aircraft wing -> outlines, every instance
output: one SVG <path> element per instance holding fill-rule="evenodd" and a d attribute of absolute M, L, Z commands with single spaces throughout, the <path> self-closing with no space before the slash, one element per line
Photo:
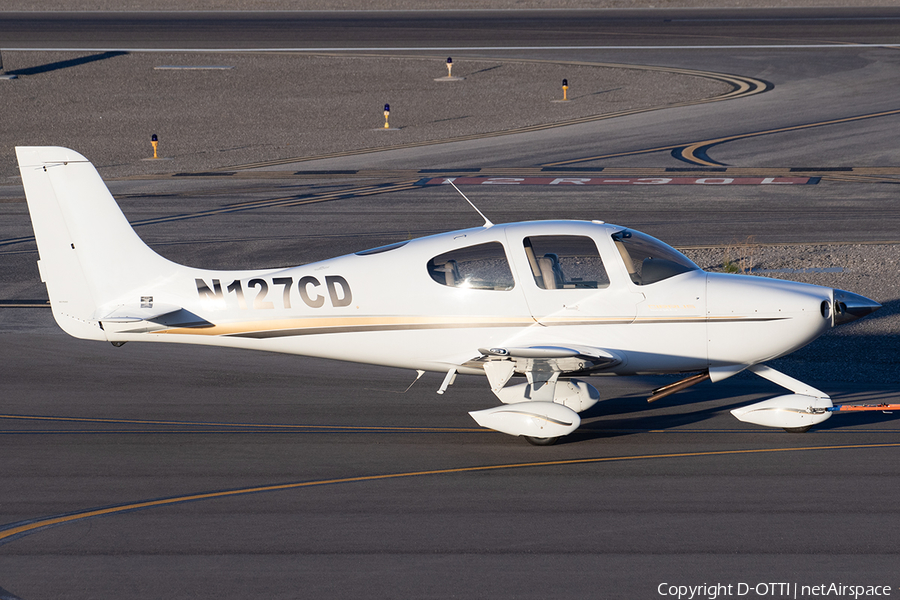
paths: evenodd
<path fill-rule="evenodd" d="M 517 364 L 517 372 L 523 373 L 530 370 L 545 370 L 558 371 L 562 373 L 595 369 L 599 367 L 606 367 L 621 363 L 621 358 L 611 351 L 600 348 L 576 345 L 547 345 L 514 347 L 478 348 L 482 354 L 481 361 L 511 360 Z"/>
<path fill-rule="evenodd" d="M 612 351 L 600 348 L 577 345 L 567 345 L 548 344 L 531 346 L 478 348 L 482 356 L 470 362 L 483 366 L 494 392 L 499 392 L 514 374 L 525 374 L 530 383 L 554 383 L 560 375 L 567 373 L 583 372 L 607 368 L 621 363 L 623 359 Z"/>

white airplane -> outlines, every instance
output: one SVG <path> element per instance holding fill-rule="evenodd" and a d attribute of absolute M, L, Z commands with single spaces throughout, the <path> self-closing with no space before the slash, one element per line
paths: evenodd
<path fill-rule="evenodd" d="M 118 347 L 129 341 L 177 342 L 263 350 L 412 369 L 446 374 L 438 393 L 444 393 L 459 374 L 483 376 L 502 405 L 469 413 L 482 426 L 546 445 L 580 426 L 579 413 L 594 405 L 601 396 L 585 378 L 596 375 L 693 374 L 653 392 L 651 401 L 707 379 L 717 382 L 746 369 L 789 390 L 788 394 L 731 411 L 741 421 L 799 432 L 825 420 L 836 410 L 827 394 L 766 366 L 765 362 L 797 350 L 830 329 L 876 311 L 879 303 L 842 290 L 765 278 L 705 272 L 677 250 L 643 233 L 603 222 L 545 221 L 483 226 L 406 241 L 302 266 L 250 271 L 213 271 L 178 265 L 154 253 L 134 232 L 92 164 L 74 150 L 57 147 L 18 147 L 17 156 L 40 256 L 39 267 L 58 326 L 76 338 L 107 341 Z"/>

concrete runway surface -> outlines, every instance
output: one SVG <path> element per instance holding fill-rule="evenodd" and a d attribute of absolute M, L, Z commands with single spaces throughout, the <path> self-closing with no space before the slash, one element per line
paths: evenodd
<path fill-rule="evenodd" d="M 3 284 L 0 311 L 0 457 L 0 588 L 19 598 L 297 597 L 436 598 L 664 598 L 674 586 L 732 585 L 727 597 L 803 597 L 803 585 L 885 586 L 900 594 L 897 563 L 898 414 L 837 415 L 806 434 L 790 434 L 737 422 L 728 410 L 781 392 L 753 375 L 740 375 L 647 404 L 647 392 L 670 379 L 659 377 L 598 379 L 603 401 L 584 414 L 584 426 L 556 446 L 537 448 L 515 438 L 477 428 L 465 412 L 497 403 L 482 378 L 462 377 L 443 397 L 435 394 L 442 376 L 430 373 L 406 391 L 415 373 L 280 355 L 156 344 L 113 346 L 70 339 L 56 327 L 46 307 L 12 308 L 45 300 L 21 189 L 10 180 L 0 187 L 0 272 Z M 894 192 L 900 173 L 893 133 L 897 118 L 896 49 L 852 47 L 822 49 L 590 50 L 478 51 L 478 56 L 626 62 L 737 74 L 771 83 L 769 90 L 742 99 L 685 106 L 510 135 L 362 153 L 309 161 L 287 154 L 254 166 L 216 165 L 218 175 L 151 175 L 113 180 L 109 186 L 141 236 L 163 256 L 195 266 L 239 268 L 299 264 L 415 236 L 478 225 L 481 219 L 446 186 L 421 187 L 403 182 L 443 176 L 530 177 L 569 169 L 579 177 L 706 178 L 805 176 L 819 179 L 803 185 L 610 185 L 603 188 L 469 185 L 464 189 L 495 222 L 548 218 L 600 218 L 641 229 L 679 246 L 738 246 L 753 235 L 762 264 L 800 269 L 841 265 L 842 272 L 796 274 L 869 295 L 886 308 L 779 361 L 776 366 L 848 403 L 900 402 L 897 247 L 900 205 Z M 279 199 L 269 208 L 236 211 L 234 203 Z M 892 24 L 879 42 L 900 42 L 900 30 Z"/>

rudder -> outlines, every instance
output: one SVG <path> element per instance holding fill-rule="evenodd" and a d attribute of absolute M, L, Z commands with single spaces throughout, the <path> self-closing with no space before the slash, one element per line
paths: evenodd
<path fill-rule="evenodd" d="M 58 147 L 16 147 L 17 158 L 40 257 L 38 263 L 42 281 L 46 284 L 55 319 L 64 331 L 77 338 L 107 340 L 99 320 L 112 302 L 133 290 L 137 294 L 141 281 L 176 266 L 151 250 L 134 231 L 94 167 L 85 157 L 70 149 Z"/>

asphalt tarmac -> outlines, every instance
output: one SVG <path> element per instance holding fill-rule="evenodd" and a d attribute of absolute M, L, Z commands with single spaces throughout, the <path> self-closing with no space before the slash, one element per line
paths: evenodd
<path fill-rule="evenodd" d="M 779 8 L 725 10 L 719 9 L 565 10 L 514 11 L 504 10 L 353 11 L 163 12 L 8 13 L 0 23 L 4 47 L 121 49 L 186 47 L 195 48 L 335 48 L 451 46 L 456 47 L 489 47 L 503 49 L 520 46 L 644 45 L 649 38 L 654 44 L 678 46 L 749 44 L 794 44 L 885 43 L 896 34 L 896 22 L 900 17 L 899 7 L 837 7 L 813 9 Z"/>
<path fill-rule="evenodd" d="M 482 379 L 460 377 L 444 396 L 435 395 L 442 376 L 430 373 L 414 384 L 411 372 L 279 355 L 158 344 L 113 346 L 71 339 L 57 329 L 47 308 L 0 307 L 2 492 L 0 503 L 0 587 L 21 598 L 294 597 L 436 598 L 677 597 L 678 586 L 724 585 L 727 597 L 814 597 L 803 585 L 900 586 L 896 575 L 898 415 L 837 415 L 804 435 L 738 423 L 728 410 L 781 393 L 777 387 L 750 374 L 704 384 L 649 405 L 646 394 L 670 378 L 613 378 L 596 381 L 604 400 L 585 414 L 583 427 L 554 447 L 535 448 L 509 436 L 478 429 L 465 412 L 497 403 Z M 881 300 L 886 308 L 837 337 L 824 337 L 778 367 L 828 392 L 838 402 L 900 402 L 896 349 L 898 309 L 896 236 L 900 212 L 893 190 L 900 171 L 893 146 L 896 51 L 853 47 L 837 49 L 646 50 L 601 58 L 740 74 L 772 82 L 772 90 L 739 100 L 694 105 L 518 134 L 303 161 L 289 154 L 252 168 L 220 163 L 218 175 L 144 176 L 110 182 L 111 189 L 143 238 L 165 257 L 196 266 L 259 267 L 302 263 L 428 233 L 478 225 L 482 221 L 447 187 L 387 186 L 442 173 L 514 177 L 567 167 L 580 177 L 706 177 L 807 175 L 820 180 L 802 185 L 610 185 L 602 188 L 480 185 L 463 188 L 492 219 L 599 218 L 635 227 L 681 246 L 775 244 L 797 251 L 782 267 L 832 266 L 806 250 L 825 242 L 845 272 L 820 275 Z M 0 188 L 3 299 L 20 302 L 46 298 L 40 284 L 22 194 L 12 182 Z M 601 60 L 594 50 L 508 52 L 517 57 Z M 237 211 L 234 203 L 286 198 L 274 208 Z"/>

